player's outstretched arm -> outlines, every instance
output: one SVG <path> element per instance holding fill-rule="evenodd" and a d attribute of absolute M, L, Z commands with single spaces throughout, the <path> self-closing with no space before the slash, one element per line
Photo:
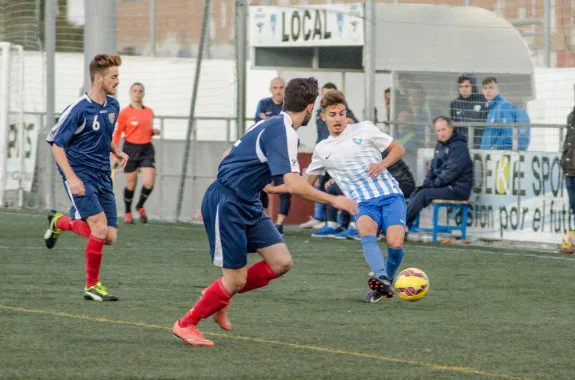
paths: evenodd
<path fill-rule="evenodd" d="M 288 191 L 286 185 L 284 184 L 277 186 L 276 186 L 272 183 L 265 186 L 263 190 L 264 191 L 269 194 L 276 194 L 287 193 Z"/>
<path fill-rule="evenodd" d="M 357 213 L 358 210 L 357 205 L 353 200 L 343 196 L 334 196 L 318 190 L 313 187 L 302 177 L 297 173 L 284 173 L 283 179 L 288 191 L 291 193 L 313 202 L 317 202 L 327 204 L 329 204 L 334 207 L 348 212 L 353 215 Z"/>

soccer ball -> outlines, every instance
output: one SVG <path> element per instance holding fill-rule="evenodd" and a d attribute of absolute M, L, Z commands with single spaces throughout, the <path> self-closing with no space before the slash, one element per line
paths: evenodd
<path fill-rule="evenodd" d="M 430 284 L 427 275 L 421 270 L 417 268 L 408 268 L 399 273 L 396 277 L 394 285 L 399 295 L 402 299 L 410 302 L 419 300 L 427 294 Z"/>
<path fill-rule="evenodd" d="M 561 244 L 560 252 L 562 253 L 571 254 L 575 252 L 575 231 L 569 231 L 564 234 Z"/>

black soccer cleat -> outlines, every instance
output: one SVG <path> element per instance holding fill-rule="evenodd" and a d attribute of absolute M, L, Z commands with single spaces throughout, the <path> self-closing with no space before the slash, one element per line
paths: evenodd
<path fill-rule="evenodd" d="M 48 220 L 48 228 L 45 233 L 44 237 L 46 248 L 50 249 L 54 247 L 58 238 L 63 231 L 56 228 L 56 222 L 59 218 L 63 216 L 63 214 L 55 210 L 50 210 L 47 218 Z"/>
<path fill-rule="evenodd" d="M 391 280 L 385 275 L 383 275 L 378 278 L 370 278 L 368 282 L 370 289 L 377 292 L 381 293 L 384 297 L 389 299 L 394 297 L 395 293 Z"/>
<path fill-rule="evenodd" d="M 368 303 L 376 303 L 386 298 L 384 294 L 384 293 L 381 292 L 376 290 L 370 290 L 365 294 L 364 299 L 364 301 Z"/>

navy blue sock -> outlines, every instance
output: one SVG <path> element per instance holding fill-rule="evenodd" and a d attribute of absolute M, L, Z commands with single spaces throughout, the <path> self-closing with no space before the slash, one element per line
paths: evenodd
<path fill-rule="evenodd" d="M 365 259 L 369 265 L 376 278 L 386 274 L 384 257 L 379 247 L 376 236 L 365 236 L 361 238 L 362 247 Z"/>
<path fill-rule="evenodd" d="M 388 253 L 386 265 L 386 271 L 389 278 L 391 279 L 395 276 L 396 272 L 402 261 L 404 254 L 404 248 L 403 247 L 399 248 L 388 248 Z"/>

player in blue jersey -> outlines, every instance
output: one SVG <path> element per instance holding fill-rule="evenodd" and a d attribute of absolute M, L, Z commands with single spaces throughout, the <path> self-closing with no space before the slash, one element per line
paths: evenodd
<path fill-rule="evenodd" d="M 297 156 L 298 142 L 297 129 L 308 122 L 312 115 L 315 100 L 318 94 L 317 80 L 313 78 L 297 78 L 290 81 L 285 89 L 284 113 L 255 124 L 235 143 L 219 166 L 216 180 L 207 190 L 202 201 L 202 213 L 209 240 L 213 265 L 221 267 L 223 275 L 203 291 L 203 295 L 190 311 L 173 324 L 173 334 L 192 345 L 212 346 L 213 342 L 206 339 L 197 327 L 199 321 L 213 315 L 216 322 L 222 329 L 231 330 L 231 325 L 225 313 L 232 296 L 266 286 L 272 280 L 286 273 L 292 267 L 292 258 L 278 231 L 264 212 L 259 196 L 260 192 L 271 183 L 273 177 L 282 176 L 286 190 L 311 201 L 326 203 L 355 214 L 357 207 L 355 202 L 343 196 L 337 197 L 321 192 L 310 186 L 301 175 Z M 247 252 L 257 252 L 264 259 L 247 268 Z"/>
<path fill-rule="evenodd" d="M 89 239 L 85 248 L 86 268 L 86 285 L 84 289 L 84 299 L 100 301 L 116 301 L 117 297 L 110 294 L 100 281 L 99 277 L 104 244 L 113 244 L 117 237 L 117 212 L 110 174 L 110 153 L 115 154 L 121 167 L 126 165 L 128 158 L 112 141 L 115 124 L 120 110 L 118 102 L 113 96 L 119 81 L 119 67 L 122 61 L 118 55 L 102 54 L 95 56 L 88 65 L 92 84 L 90 90 L 65 109 L 47 137 L 47 142 L 52 145 L 52 152 L 64 182 L 65 189 L 72 203 L 71 218 L 53 210 L 49 213 L 48 220 L 49 226 L 44 237 L 47 248 L 53 248 L 62 231 L 69 230 Z"/>
<path fill-rule="evenodd" d="M 334 179 L 346 196 L 358 202 L 359 211 L 355 217 L 363 249 L 364 256 L 374 275 L 369 281 L 370 290 L 363 298 L 368 302 L 377 302 L 384 298 L 393 298 L 393 279 L 404 255 L 403 247 L 406 223 L 406 205 L 404 197 L 397 182 L 387 169 L 402 157 L 405 151 L 403 147 L 388 135 L 380 131 L 373 123 L 366 121 L 348 125 L 346 111 L 346 104 L 344 94 L 338 91 L 330 91 L 321 100 L 322 118 L 328 127 L 331 136 L 316 145 L 311 162 L 307 169 L 309 183 L 314 183 L 320 175 L 327 173 Z M 381 230 L 385 233 L 388 250 L 386 261 L 377 243 L 377 236 Z M 382 160 L 383 151 L 387 151 L 387 156 Z"/>
<path fill-rule="evenodd" d="M 278 115 L 282 110 L 285 88 L 285 82 L 281 77 L 277 77 L 271 80 L 269 90 L 272 95 L 271 97 L 262 98 L 258 103 L 255 118 L 256 122 Z M 287 193 L 281 193 L 279 195 L 280 203 L 276 223 L 276 227 L 283 236 L 283 223 L 289 212 L 291 205 L 291 194 Z M 269 201 L 268 193 L 262 191 L 260 198 L 265 209 L 267 209 Z M 281 183 L 281 177 L 276 180 Z"/>

